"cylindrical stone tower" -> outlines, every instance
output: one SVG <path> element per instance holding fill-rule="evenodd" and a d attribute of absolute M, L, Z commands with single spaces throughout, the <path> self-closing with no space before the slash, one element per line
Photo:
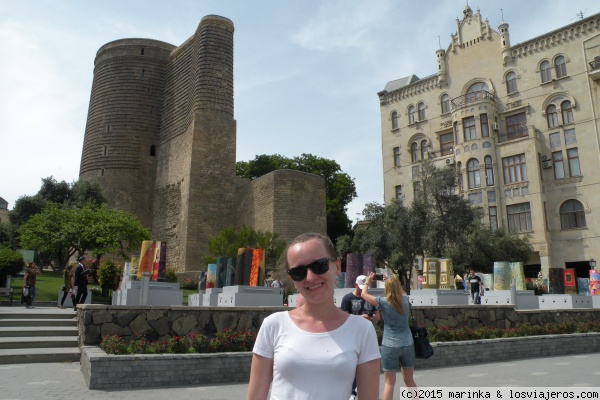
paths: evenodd
<path fill-rule="evenodd" d="M 501 39 L 501 45 L 503 60 L 505 64 L 510 61 L 512 61 L 512 57 L 510 49 L 509 23 L 503 23 L 498 27 Z"/>
<path fill-rule="evenodd" d="M 153 197 L 156 157 L 160 125 L 165 65 L 171 52 L 176 47 L 160 41 L 145 39 L 124 39 L 108 43 L 100 48 L 96 55 L 93 81 L 82 153 L 80 172 L 80 179 L 97 181 L 104 189 L 110 205 L 118 209 L 127 211 L 137 216 L 145 227 L 152 228 Z"/>

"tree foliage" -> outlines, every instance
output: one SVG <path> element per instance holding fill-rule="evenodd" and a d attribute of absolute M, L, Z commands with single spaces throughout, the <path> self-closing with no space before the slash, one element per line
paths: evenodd
<path fill-rule="evenodd" d="M 303 154 L 292 159 L 277 154 L 273 155 L 264 155 L 256 156 L 255 159 L 247 162 L 241 161 L 236 164 L 236 174 L 252 180 L 276 170 L 289 169 L 311 173 L 325 178 L 326 196 L 327 232 L 330 238 L 335 242 L 337 238 L 351 232 L 351 221 L 347 215 L 347 205 L 357 196 L 354 180 L 347 174 L 342 171 L 339 165 L 334 161 L 308 154 Z"/>
<path fill-rule="evenodd" d="M 97 206 L 89 204 L 79 208 L 53 203 L 49 203 L 40 213 L 35 215 L 22 225 L 19 230 L 21 245 L 25 248 L 30 248 L 50 254 L 53 260 L 60 269 L 65 267 L 70 257 L 77 253 L 82 254 L 89 252 L 95 254 L 98 260 L 103 253 L 118 253 L 127 258 L 125 251 L 139 247 L 141 241 L 150 238 L 150 234 L 135 217 L 123 211 L 117 211 L 105 205 Z"/>
<path fill-rule="evenodd" d="M 0 283 L 3 285 L 8 275 L 15 277 L 19 273 L 25 268 L 25 263 L 21 254 L 11 249 L 7 248 L 0 248 Z"/>
<path fill-rule="evenodd" d="M 209 239 L 208 246 L 208 251 L 216 257 L 237 257 L 238 248 L 265 248 L 265 267 L 267 275 L 275 270 L 279 257 L 284 250 L 287 244 L 284 240 L 279 239 L 278 235 L 270 232 L 257 231 L 244 225 L 238 229 L 234 227 L 227 227 L 221 231 L 218 235 Z"/>

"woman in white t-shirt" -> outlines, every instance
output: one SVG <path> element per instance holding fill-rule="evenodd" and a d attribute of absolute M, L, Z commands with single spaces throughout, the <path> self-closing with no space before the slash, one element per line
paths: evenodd
<path fill-rule="evenodd" d="M 306 400 L 348 400 L 355 375 L 361 400 L 378 400 L 380 355 L 374 328 L 368 320 L 342 311 L 334 304 L 333 299 L 336 278 L 341 272 L 341 263 L 330 240 L 324 236 L 313 232 L 298 236 L 291 242 L 282 256 L 289 275 L 298 291 L 305 298 L 305 304 L 293 310 L 275 313 L 265 319 L 259 331 L 254 348 L 247 400 L 266 400 L 271 389 L 271 400 L 285 399 Z"/>

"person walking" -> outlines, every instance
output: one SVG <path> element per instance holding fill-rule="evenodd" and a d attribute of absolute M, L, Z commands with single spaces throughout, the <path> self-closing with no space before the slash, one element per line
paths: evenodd
<path fill-rule="evenodd" d="M 61 300 L 60 307 L 58 308 L 64 309 L 64 303 L 67 297 L 73 290 L 74 286 L 73 265 L 68 265 L 63 272 L 63 278 L 64 282 L 63 291 L 63 296 Z"/>
<path fill-rule="evenodd" d="M 24 288 L 27 287 L 29 291 L 28 296 L 24 297 L 26 308 L 36 308 L 33 306 L 33 302 L 36 296 L 36 289 L 37 275 L 40 274 L 40 270 L 34 262 L 29 262 L 24 275 Z"/>
<path fill-rule="evenodd" d="M 396 372 L 399 366 L 406 388 L 417 388 L 413 377 L 416 358 L 413 339 L 409 326 L 409 299 L 403 289 L 397 276 L 393 274 L 390 278 L 384 277 L 384 297 L 378 296 L 376 297 L 368 293 L 368 287 L 373 280 L 375 274 L 370 272 L 363 286 L 361 297 L 371 305 L 378 307 L 384 322 L 383 338 L 381 349 L 381 362 L 384 373 L 384 386 L 382 400 L 392 400 L 396 381 Z"/>
<path fill-rule="evenodd" d="M 475 274 L 475 270 L 471 269 L 469 275 L 468 280 L 472 302 L 472 304 L 481 304 L 481 300 L 480 296 L 483 285 L 481 278 Z"/>
<path fill-rule="evenodd" d="M 249 384 L 246 400 L 266 400 L 270 392 L 270 400 L 348 400 L 349 389 L 355 376 L 361 391 L 360 400 L 377 400 L 379 392 L 379 361 L 380 357 L 375 330 L 367 319 L 344 312 L 335 305 L 333 297 L 337 276 L 341 274 L 341 262 L 330 239 L 318 233 L 305 233 L 293 239 L 282 255 L 282 261 L 296 289 L 306 301 L 302 306 L 289 311 L 277 312 L 264 319 L 254 344 Z"/>
<path fill-rule="evenodd" d="M 84 264 L 85 256 L 78 257 L 78 265 L 75 270 L 74 277 L 74 285 L 77 289 L 76 297 L 73 300 L 74 309 L 76 312 L 78 304 L 85 303 L 87 296 L 87 291 L 88 279 L 90 271 Z"/>

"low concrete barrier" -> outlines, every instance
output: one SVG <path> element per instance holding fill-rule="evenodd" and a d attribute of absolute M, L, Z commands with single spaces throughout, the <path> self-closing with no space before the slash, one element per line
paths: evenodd
<path fill-rule="evenodd" d="M 82 346 L 81 371 L 89 388 L 98 390 L 196 385 L 242 382 L 248 382 L 252 353 L 176 354 L 148 355 L 109 355 L 96 346 Z M 579 334 L 551 335 L 511 338 L 491 339 L 472 341 L 431 343 L 435 350 L 434 356 L 427 360 L 417 360 L 416 368 L 421 369 L 503 361 L 519 359 L 600 352 L 600 332 Z"/>

